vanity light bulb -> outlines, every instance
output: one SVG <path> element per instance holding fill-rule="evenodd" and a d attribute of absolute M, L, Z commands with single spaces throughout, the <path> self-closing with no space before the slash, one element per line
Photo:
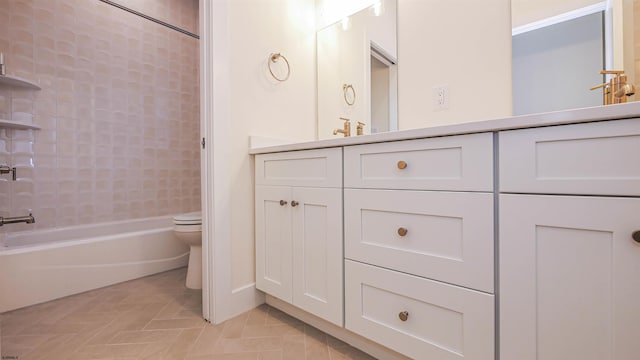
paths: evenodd
<path fill-rule="evenodd" d="M 382 0 L 380 0 L 373 5 L 371 6 L 371 10 L 374 16 L 381 16 L 383 11 L 383 5 Z"/>
<path fill-rule="evenodd" d="M 351 19 L 348 17 L 346 17 L 341 20 L 342 28 L 344 31 L 348 31 L 351 27 Z"/>

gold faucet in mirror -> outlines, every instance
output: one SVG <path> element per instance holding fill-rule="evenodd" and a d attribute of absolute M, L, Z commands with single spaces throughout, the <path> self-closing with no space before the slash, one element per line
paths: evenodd
<path fill-rule="evenodd" d="M 361 122 L 357 122 L 357 136 L 363 135 L 365 133 L 363 132 L 365 124 Z"/>
<path fill-rule="evenodd" d="M 350 128 L 351 128 L 350 123 L 350 119 L 345 118 L 341 117 L 340 119 L 344 121 L 344 128 L 342 129 L 334 129 L 333 131 L 333 135 L 338 135 L 336 134 L 340 133 L 344 135 L 344 137 L 348 137 L 351 135 Z"/>
<path fill-rule="evenodd" d="M 599 74 L 609 74 L 616 75 L 607 82 L 593 87 L 590 90 L 594 90 L 599 88 L 603 88 L 603 104 L 607 105 L 623 103 L 627 103 L 627 97 L 631 96 L 635 94 L 635 87 L 633 84 L 627 83 L 627 77 L 624 73 L 624 71 L 616 70 L 601 70 Z"/>

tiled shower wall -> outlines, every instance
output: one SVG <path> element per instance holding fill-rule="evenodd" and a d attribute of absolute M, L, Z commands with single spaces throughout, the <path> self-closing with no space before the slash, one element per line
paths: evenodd
<path fill-rule="evenodd" d="M 640 101 L 640 95 L 638 95 L 638 91 L 640 91 L 640 0 L 634 0 L 634 17 L 633 21 L 634 25 L 634 47 L 635 73 L 635 79 L 636 93 L 635 97 L 636 101 Z"/>
<path fill-rule="evenodd" d="M 3 0 L 0 15 L 0 50 L 5 53 L 8 74 L 28 79 L 43 87 L 40 91 L 15 90 L 0 85 L 0 118 L 38 125 L 42 130 L 19 130 L 0 128 L 0 163 L 17 167 L 18 181 L 11 181 L 10 175 L 0 175 L 0 216 L 23 216 L 32 208 L 37 223 L 0 226 L 0 233 L 85 224 L 179 213 L 198 210 L 200 206 L 199 111 L 198 40 L 96 0 Z M 197 33 L 197 0 L 155 0 L 148 14 Z"/>

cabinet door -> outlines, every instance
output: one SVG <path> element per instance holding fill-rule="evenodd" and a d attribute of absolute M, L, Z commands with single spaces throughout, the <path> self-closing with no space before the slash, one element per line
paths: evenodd
<path fill-rule="evenodd" d="M 294 188 L 292 199 L 300 204 L 292 208 L 293 238 L 293 304 L 313 314 L 339 326 L 343 325 L 343 256 L 342 233 L 342 191 L 338 189 L 306 188 Z"/>
<path fill-rule="evenodd" d="M 554 196 L 500 195 L 500 343 L 502 360 L 565 360 L 569 359 L 592 360 L 630 360 L 639 358 L 640 346 L 637 336 L 640 332 L 640 311 L 638 307 L 640 296 L 640 245 L 632 240 L 632 233 L 640 228 L 640 199 Z"/>
<path fill-rule="evenodd" d="M 288 302 L 292 301 L 291 224 L 291 209 L 290 205 L 291 193 L 291 187 L 256 186 L 255 202 L 256 250 L 256 287 L 269 294 Z"/>

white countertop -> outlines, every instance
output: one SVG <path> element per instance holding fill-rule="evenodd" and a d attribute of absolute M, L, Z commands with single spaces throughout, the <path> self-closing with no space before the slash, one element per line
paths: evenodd
<path fill-rule="evenodd" d="M 279 145 L 271 145 L 278 141 L 273 141 L 267 146 L 256 146 L 257 141 L 253 141 L 250 150 L 250 154 L 254 154 L 302 150 L 394 141 L 442 136 L 487 132 L 537 127 L 580 123 L 597 121 L 640 117 L 640 102 L 631 102 L 623 104 L 585 108 L 504 118 L 422 128 L 374 134 L 370 135 L 302 142 Z"/>

